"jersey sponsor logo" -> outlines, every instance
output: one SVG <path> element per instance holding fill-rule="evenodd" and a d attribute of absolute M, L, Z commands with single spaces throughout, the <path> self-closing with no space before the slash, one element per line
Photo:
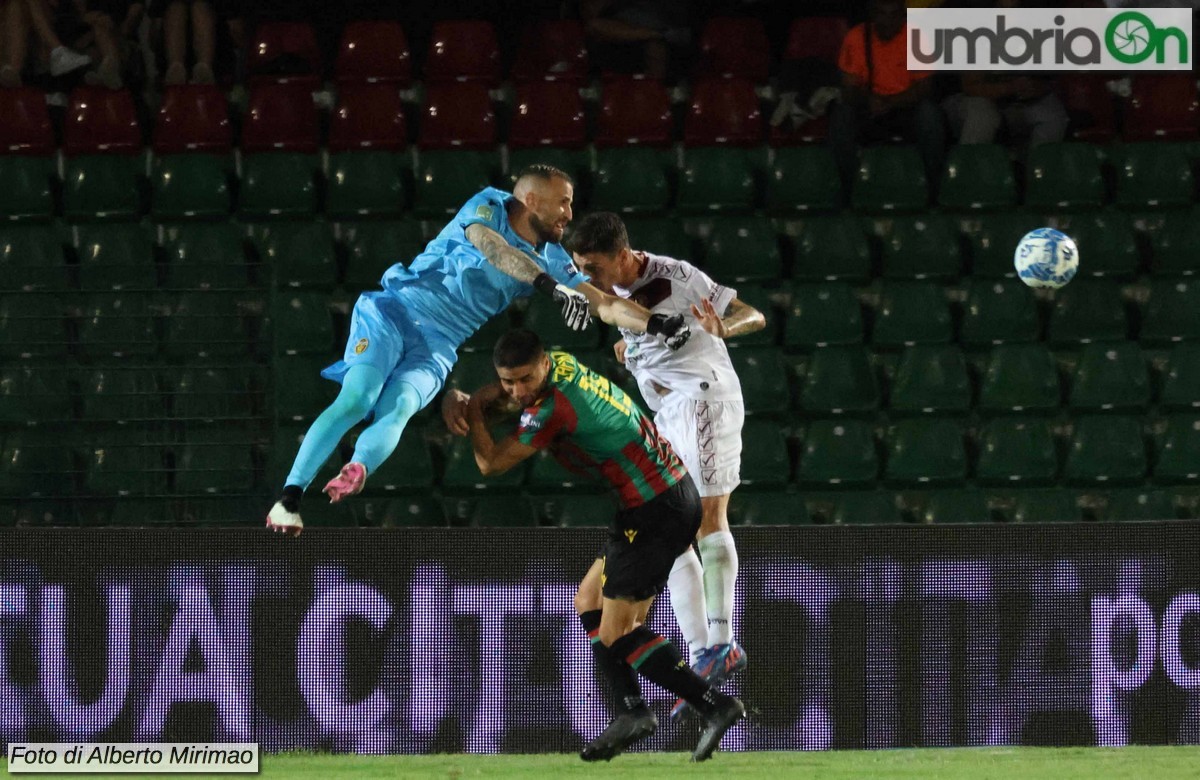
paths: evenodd
<path fill-rule="evenodd" d="M 625 529 L 624 534 L 628 540 L 629 543 L 632 544 L 635 538 L 638 533 L 638 531 L 634 529 Z"/>
<path fill-rule="evenodd" d="M 361 355 L 368 348 L 369 344 L 369 340 L 366 338 L 359 339 L 354 348 L 354 353 L 357 355 Z"/>
<path fill-rule="evenodd" d="M 541 430 L 542 422 L 533 412 L 524 412 L 520 419 L 520 428 L 524 430 L 531 431 Z"/>
<path fill-rule="evenodd" d="M 493 216 L 493 210 L 490 206 L 484 205 L 478 205 L 475 211 L 475 215 L 480 218 L 486 220 L 491 220 Z"/>

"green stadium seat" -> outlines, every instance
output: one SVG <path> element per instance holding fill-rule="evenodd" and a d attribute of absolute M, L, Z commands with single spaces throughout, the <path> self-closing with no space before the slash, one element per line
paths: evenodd
<path fill-rule="evenodd" d="M 61 291 L 67 289 L 70 284 L 64 251 L 65 235 L 56 225 L 11 225 L 0 223 L 0 291 Z"/>
<path fill-rule="evenodd" d="M 1169 355 L 1164 376 L 1160 402 L 1164 409 L 1179 411 L 1200 408 L 1200 342 L 1182 342 L 1173 346 Z"/>
<path fill-rule="evenodd" d="M 253 366 L 232 366 L 223 363 L 214 365 L 190 364 L 183 368 L 181 373 L 171 372 L 168 378 L 173 381 L 172 394 L 172 418 L 178 420 L 206 421 L 248 419 L 252 417 L 254 412 L 250 385 Z"/>
<path fill-rule="evenodd" d="M 847 419 L 843 420 L 820 420 L 812 422 L 807 429 L 797 472 L 797 481 L 804 489 L 824 486 L 860 487 L 873 485 L 879 473 L 879 461 L 873 426 L 863 421 Z"/>
<path fill-rule="evenodd" d="M 1150 387 L 1147 364 L 1140 347 L 1134 342 L 1091 343 L 1084 347 L 1075 371 L 1068 402 L 1073 411 L 1088 412 L 1117 410 L 1122 411 L 1143 411 L 1150 402 Z"/>
<path fill-rule="evenodd" d="M 1131 488 L 1111 491 L 1104 519 L 1118 522 L 1152 520 L 1168 520 L 1176 518 L 1176 511 L 1171 494 L 1164 490 L 1140 488 Z"/>
<path fill-rule="evenodd" d="M 866 234 L 859 219 L 849 214 L 824 217 L 815 217 L 804 221 L 796 238 L 796 259 L 793 275 L 793 279 L 805 281 L 830 281 L 865 282 L 870 275 L 870 251 Z"/>
<path fill-rule="evenodd" d="M 783 292 L 774 285 L 759 285 L 748 283 L 736 286 L 736 299 L 762 313 L 766 320 L 766 326 L 760 330 L 735 337 L 737 344 L 741 346 L 754 346 L 771 345 L 776 344 L 780 318 L 777 314 L 775 298 L 783 296 Z"/>
<path fill-rule="evenodd" d="M 811 521 L 802 494 L 777 490 L 769 491 L 739 490 L 730 502 L 728 513 L 731 525 L 740 526 L 746 525 L 759 526 L 808 525 Z"/>
<path fill-rule="evenodd" d="M 49 439 L 41 431 L 11 431 L 5 435 L 0 446 L 0 495 L 32 498 L 70 496 L 74 491 L 74 460 L 70 448 L 63 446 L 61 441 Z"/>
<path fill-rule="evenodd" d="M 949 151 L 938 195 L 938 204 L 945 208 L 964 211 L 1008 209 L 1017 204 L 1017 189 L 1007 148 L 996 144 L 969 144 L 953 146 Z"/>
<path fill-rule="evenodd" d="M 370 476 L 363 491 L 369 495 L 427 492 L 431 490 L 436 480 L 434 464 L 429 444 L 420 425 L 410 423 L 401 436 L 398 446 L 391 456 L 380 465 Z"/>
<path fill-rule="evenodd" d="M 606 527 L 611 524 L 619 507 L 615 500 L 607 493 L 581 495 L 576 492 L 570 493 L 552 493 L 534 495 L 532 499 L 540 525 L 571 527 Z"/>
<path fill-rule="evenodd" d="M 266 455 L 265 484 L 270 491 L 282 489 L 307 430 L 307 426 L 294 424 L 289 421 L 280 424 L 272 437 Z M 338 473 L 342 464 L 340 454 L 336 449 L 321 466 L 312 484 L 319 487 L 324 485 Z M 310 505 L 327 503 L 319 500 L 306 502 L 304 510 L 306 516 Z M 369 479 L 364 491 L 372 491 L 374 479 Z"/>
<path fill-rule="evenodd" d="M 423 527 L 446 527 L 445 509 L 440 499 L 431 495 L 415 494 L 398 498 L 363 499 L 350 505 L 350 511 L 354 513 L 357 525 L 361 527 L 400 527 L 404 528 Z"/>
<path fill-rule="evenodd" d="M 1098 149 L 1092 145 L 1078 142 L 1043 143 L 1030 149 L 1027 166 L 1028 174 L 1025 203 L 1029 207 L 1044 210 L 1093 208 L 1100 206 L 1104 199 L 1104 189 Z"/>
<path fill-rule="evenodd" d="M 319 359 L 311 357 L 286 357 L 275 360 L 271 374 L 275 416 L 281 422 L 292 423 L 311 420 L 325 408 L 335 397 L 339 388 L 337 384 L 320 377 L 320 370 L 334 362 L 334 358 Z M 294 448 L 290 457 L 295 455 Z"/>
<path fill-rule="evenodd" d="M 1194 414 L 1168 416 L 1163 432 L 1158 438 L 1154 477 L 1157 482 L 1170 484 L 1179 483 L 1195 483 L 1200 480 L 1200 418 Z"/>
<path fill-rule="evenodd" d="M 92 368 L 81 375 L 82 414 L 85 420 L 92 421 L 128 422 L 157 420 L 163 417 L 163 401 L 154 372 L 145 368 L 107 365 Z"/>
<path fill-rule="evenodd" d="M 1140 338 L 1143 343 L 1159 344 L 1200 338 L 1200 284 L 1184 279 L 1167 279 L 1157 278 L 1151 280 L 1150 296 L 1143 313 Z"/>
<path fill-rule="evenodd" d="M 895 421 L 889 428 L 887 439 L 887 459 L 884 475 L 885 480 L 896 484 L 917 485 L 951 485 L 962 482 L 967 476 L 968 466 L 961 424 L 957 420 L 921 418 Z"/>
<path fill-rule="evenodd" d="M 173 502 L 171 507 L 174 524 L 186 526 L 223 527 L 258 527 L 261 520 L 259 502 L 245 496 L 228 497 L 223 495 L 191 495 Z M 332 506 L 327 505 L 310 513 L 306 505 L 303 522 L 309 527 L 353 524 L 348 521 L 329 522 L 328 517 L 346 518 L 348 514 L 346 507 Z"/>
<path fill-rule="evenodd" d="M 499 527 L 504 528 L 537 527 L 538 517 L 529 498 L 521 495 L 499 495 L 476 501 L 472 509 L 470 525 L 478 527 Z"/>
<path fill-rule="evenodd" d="M 457 493 L 467 493 L 477 491 L 487 491 L 519 488 L 524 481 L 526 469 L 524 464 L 518 466 L 501 475 L 486 477 L 482 475 L 476 462 L 470 440 L 466 438 L 456 437 L 450 441 L 446 451 L 445 466 L 441 484 L 445 491 Z M 488 493 L 487 501 L 492 500 L 492 494 Z"/>
<path fill-rule="evenodd" d="M 460 355 L 447 381 L 447 388 L 460 390 L 469 394 L 483 386 L 498 381 L 490 349 L 478 352 L 466 353 Z"/>
<path fill-rule="evenodd" d="M 239 214 L 247 219 L 288 218 L 300 219 L 312 217 L 316 213 L 318 197 L 316 182 L 317 158 L 313 155 L 289 152 L 261 152 L 243 155 L 239 205 Z"/>
<path fill-rule="evenodd" d="M 841 207 L 844 201 L 840 179 L 832 154 L 826 146 L 820 144 L 777 148 L 768 172 L 766 186 L 766 207 L 770 212 L 780 214 L 813 211 L 832 211 Z"/>
<path fill-rule="evenodd" d="M 224 217 L 232 211 L 232 197 L 229 181 L 232 171 L 232 161 L 228 156 L 197 153 L 173 154 L 155 157 L 151 173 L 151 213 L 157 220 L 173 220 Z"/>
<path fill-rule="evenodd" d="M 882 263 L 883 277 L 891 279 L 932 279 L 949 280 L 959 277 L 961 265 L 957 231 L 949 219 L 939 214 L 928 213 L 917 216 L 898 218 L 881 222 L 883 229 L 881 237 L 883 246 Z"/>
<path fill-rule="evenodd" d="M 79 263 L 78 276 L 81 289 L 93 291 L 116 290 L 153 290 L 157 284 L 157 273 L 151 234 L 144 226 L 135 224 L 85 224 L 72 228 Z"/>
<path fill-rule="evenodd" d="M 326 294 L 281 291 L 273 296 L 270 325 L 273 334 L 274 354 L 316 354 L 327 355 L 336 349 L 333 326 Z"/>
<path fill-rule="evenodd" d="M 814 350 L 800 391 L 799 409 L 807 414 L 820 415 L 862 414 L 876 411 L 879 406 L 879 387 L 866 350 L 859 346 L 839 347 L 830 346 Z"/>
<path fill-rule="evenodd" d="M 1013 490 L 994 494 L 989 502 L 995 506 L 994 512 L 1007 522 L 1024 524 L 1033 523 L 1053 523 L 1078 522 L 1083 519 L 1073 491 L 1060 488 L 1037 489 Z"/>
<path fill-rule="evenodd" d="M 941 286 L 931 282 L 919 282 L 891 281 L 884 284 L 881 292 L 872 335 L 872 345 L 878 350 L 899 349 L 909 345 L 923 343 L 949 343 L 953 336 L 953 324 L 947 300 Z"/>
<path fill-rule="evenodd" d="M 819 346 L 855 344 L 863 342 L 863 324 L 860 304 L 851 287 L 843 282 L 826 282 L 822 283 L 798 283 L 792 288 L 791 304 L 784 325 L 784 346 L 806 350 Z"/>
<path fill-rule="evenodd" d="M 248 491 L 253 487 L 254 472 L 251 454 L 252 445 L 248 431 L 201 425 L 188 428 L 186 442 L 175 448 L 174 488 L 176 493 L 186 495 L 203 494 L 224 495 Z"/>
<path fill-rule="evenodd" d="M 810 518 L 816 523 L 822 524 L 855 525 L 899 524 L 900 518 L 893 495 L 887 491 L 871 490 L 836 493 L 805 493 L 804 498 Z"/>
<path fill-rule="evenodd" d="M 319 221 L 296 222 L 274 222 L 256 226 L 253 232 L 254 241 L 262 260 L 266 265 L 276 287 L 332 289 L 337 281 L 337 262 L 332 230 L 327 223 Z M 376 277 L 371 284 L 377 284 L 380 278 Z"/>
<path fill-rule="evenodd" d="M 720 282 L 729 284 L 751 281 L 758 282 L 774 280 L 782 277 L 782 262 L 777 238 L 770 221 L 763 217 L 732 217 L 715 219 L 706 246 L 703 265 L 707 273 Z"/>
<path fill-rule="evenodd" d="M 963 354 L 956 345 L 915 345 L 907 348 L 902 355 L 892 385 L 889 407 L 890 412 L 897 415 L 912 414 L 939 414 L 943 415 L 964 414 L 971 408 L 971 387 Z"/>
<path fill-rule="evenodd" d="M 58 299 L 44 294 L 18 293 L 0 297 L 0 358 L 60 358 L 67 356 L 69 341 L 62 306 Z"/>
<path fill-rule="evenodd" d="M 235 294 L 220 292 L 191 292 L 180 294 L 171 307 L 171 313 L 167 323 L 166 346 L 168 354 L 179 357 L 242 356 L 249 354 L 249 346 L 244 319 Z"/>
<path fill-rule="evenodd" d="M 931 524 L 987 523 L 991 521 L 990 512 L 984 495 L 980 490 L 968 488 L 964 489 L 946 489 L 934 491 L 929 494 L 918 516 L 919 523 Z"/>
<path fill-rule="evenodd" d="M 743 446 L 741 454 L 741 464 L 740 479 L 742 485 L 755 488 L 780 488 L 788 482 L 791 468 L 787 442 L 782 429 L 775 421 L 751 418 L 745 422 L 742 434 Z"/>
<path fill-rule="evenodd" d="M 780 414 L 787 411 L 790 399 L 787 378 L 787 371 L 781 355 L 775 347 L 747 347 L 729 349 L 730 358 L 741 383 L 746 414 Z"/>
<path fill-rule="evenodd" d="M 1147 473 L 1147 461 L 1141 421 L 1135 417 L 1082 415 L 1074 418 L 1074 429 L 1068 451 L 1063 477 L 1072 484 L 1124 484 L 1141 481 Z"/>
<path fill-rule="evenodd" d="M 84 305 L 79 326 L 79 352 L 87 358 L 134 355 L 145 356 L 156 354 L 158 347 L 152 306 L 148 295 L 140 293 L 99 293 L 89 297 Z"/>
<path fill-rule="evenodd" d="M 156 431 L 108 431 L 92 436 L 88 445 L 82 448 L 84 455 L 84 489 L 91 494 L 132 498 L 161 495 L 167 492 L 168 477 L 161 438 L 162 434 Z"/>
<path fill-rule="evenodd" d="M 1128 209 L 1158 208 L 1189 205 L 1193 200 L 1194 183 L 1189 159 L 1184 146 L 1179 144 L 1157 142 L 1124 143 L 1114 150 L 1113 166 L 1116 172 L 1116 205 Z"/>
<path fill-rule="evenodd" d="M 1130 278 L 1136 274 L 1139 261 L 1136 239 L 1129 217 L 1125 213 L 1111 209 L 1061 217 L 1056 220 L 1055 226 L 1072 237 L 1084 259 L 1079 268 L 1079 274 L 1084 277 L 1091 276 Z"/>
<path fill-rule="evenodd" d="M 1119 286 L 1112 279 L 1078 279 L 1057 292 L 1048 327 L 1048 341 L 1054 345 L 1086 344 L 1095 341 L 1114 341 L 1126 339 L 1129 328 Z"/>
<path fill-rule="evenodd" d="M 563 320 L 560 306 L 544 295 L 537 295 L 531 302 L 525 314 L 525 326 L 539 335 L 544 345 L 548 348 L 571 351 L 596 348 L 600 337 L 601 329 L 599 320 L 594 318 L 593 324 L 582 330 L 573 330 Z"/>
<path fill-rule="evenodd" d="M 1058 458 L 1054 436 L 1048 421 L 1036 418 L 1002 418 L 993 419 L 984 424 L 979 434 L 979 456 L 976 469 L 976 478 L 980 484 L 1000 485 L 1025 484 L 1052 484 L 1058 472 Z"/>
<path fill-rule="evenodd" d="M 968 286 L 959 340 L 964 347 L 970 349 L 1011 342 L 1029 342 L 1037 340 L 1040 328 L 1035 300 L 1031 290 L 1017 279 L 989 279 L 973 278 Z"/>
<path fill-rule="evenodd" d="M 1152 233 L 1153 259 L 1152 269 L 1156 275 L 1174 275 L 1191 276 L 1200 272 L 1200 209 L 1193 209 L 1173 211 L 1167 214 L 1160 229 Z"/>
<path fill-rule="evenodd" d="M 992 348 L 981 382 L 978 408 L 981 413 L 988 414 L 1053 412 L 1059 408 L 1062 393 L 1057 368 L 1052 354 L 1041 344 L 1006 344 Z"/>
<path fill-rule="evenodd" d="M 686 260 L 692 259 L 693 255 L 692 239 L 686 234 L 681 220 L 671 217 L 652 217 L 631 217 L 624 220 L 631 245 L 634 249 Z"/>
<path fill-rule="evenodd" d="M 378 287 L 385 272 L 396 263 L 407 265 L 423 251 L 426 244 L 419 222 L 407 221 L 345 223 L 340 226 L 340 236 L 347 249 L 347 262 L 345 284 L 347 289 L 364 290 Z"/>
<path fill-rule="evenodd" d="M 64 213 L 67 219 L 76 221 L 91 219 L 130 219 L 142 213 L 142 195 L 141 176 L 145 159 L 140 156 L 104 155 L 85 155 L 67 159 L 63 193 Z"/>
<path fill-rule="evenodd" d="M 978 278 L 1015 277 L 1013 255 L 1018 242 L 1034 225 L 1035 218 L 1017 211 L 1006 211 L 1001 213 L 972 215 L 961 220 L 960 227 L 967 239 L 971 273 Z"/>
<path fill-rule="evenodd" d="M 592 210 L 617 212 L 623 214 L 644 214 L 661 213 L 670 203 L 670 191 L 666 173 L 667 161 L 662 151 L 643 147 L 623 147 L 598 150 L 589 205 Z"/>
<path fill-rule="evenodd" d="M 0 423 L 23 426 L 32 423 L 40 425 L 69 421 L 73 416 L 71 398 L 68 381 L 68 368 L 60 366 L 35 366 L 13 362 L 0 363 Z"/>
<path fill-rule="evenodd" d="M 756 205 L 757 188 L 753 151 L 734 147 L 694 147 L 684 149 L 682 165 L 679 175 L 679 187 L 675 206 L 682 212 L 702 213 L 711 212 L 748 211 Z"/>
<path fill-rule="evenodd" d="M 496 165 L 496 159 L 492 153 L 466 150 L 447 151 L 439 150 L 423 150 L 419 154 L 416 170 L 413 208 L 416 216 L 423 219 L 445 219 L 456 213 L 466 201 L 480 190 L 490 185 Z"/>
<path fill-rule="evenodd" d="M 54 212 L 54 203 L 52 181 L 55 177 L 54 157 L 14 155 L 0 155 L 0 179 L 5 185 L 0 191 L 0 219 L 12 221 L 25 220 L 42 220 L 50 218 Z"/>
<path fill-rule="evenodd" d="M 222 221 L 213 223 L 190 223 L 165 225 L 161 227 L 162 240 L 166 262 L 168 287 L 179 290 L 219 288 L 244 289 L 248 280 L 243 230 L 234 223 Z"/>
<path fill-rule="evenodd" d="M 903 212 L 913 212 L 922 210 L 928 202 L 928 186 L 921 158 L 915 146 L 902 145 L 898 146 L 876 146 L 863 149 L 851 193 L 851 206 L 856 211 L 870 213 Z"/>
<path fill-rule="evenodd" d="M 326 212 L 331 218 L 339 219 L 358 218 L 366 216 L 395 217 L 400 215 L 409 200 L 407 180 L 411 170 L 411 157 L 406 153 L 383 151 L 349 151 L 332 154 L 329 161 Z"/>

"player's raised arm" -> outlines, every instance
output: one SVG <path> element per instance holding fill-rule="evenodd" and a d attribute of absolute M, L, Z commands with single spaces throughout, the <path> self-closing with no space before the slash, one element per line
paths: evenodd
<path fill-rule="evenodd" d="M 504 391 L 498 383 L 492 383 L 472 393 L 467 408 L 467 419 L 476 462 L 483 476 L 490 476 L 502 474 L 534 455 L 539 449 L 522 442 L 513 435 L 497 442 L 491 436 L 486 420 L 487 410 L 506 398 Z"/>
<path fill-rule="evenodd" d="M 672 349 L 678 349 L 690 338 L 690 329 L 682 315 L 653 314 L 647 309 L 631 300 L 608 294 L 587 283 L 582 283 L 576 289 L 586 295 L 591 308 L 601 320 L 609 324 L 630 330 L 663 337 L 665 343 Z"/>
<path fill-rule="evenodd" d="M 724 316 L 720 316 L 708 298 L 701 301 L 701 306 L 691 305 L 692 314 L 705 331 L 721 339 L 726 339 L 761 330 L 766 327 L 766 318 L 759 310 L 736 298 L 731 301 Z"/>

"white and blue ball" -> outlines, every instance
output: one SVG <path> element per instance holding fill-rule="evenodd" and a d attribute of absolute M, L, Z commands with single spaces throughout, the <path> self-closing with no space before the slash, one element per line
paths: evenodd
<path fill-rule="evenodd" d="M 1063 232 L 1050 228 L 1040 228 L 1027 233 L 1020 241 L 1014 253 L 1014 263 L 1016 271 L 1022 282 L 1031 287 L 1057 289 L 1067 284 L 1078 273 L 1079 253 L 1073 240 Z"/>

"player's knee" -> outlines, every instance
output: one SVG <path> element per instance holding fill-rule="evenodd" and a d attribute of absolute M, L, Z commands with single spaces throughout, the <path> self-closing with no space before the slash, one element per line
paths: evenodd
<path fill-rule="evenodd" d="M 602 608 L 602 597 L 591 588 L 587 588 L 586 583 L 577 590 L 574 599 L 574 604 L 576 613 L 581 615 L 587 612 Z"/>
<path fill-rule="evenodd" d="M 342 392 L 338 396 L 333 405 L 339 415 L 358 420 L 365 418 L 370 412 L 376 399 L 372 394 L 360 389 L 344 387 Z"/>

